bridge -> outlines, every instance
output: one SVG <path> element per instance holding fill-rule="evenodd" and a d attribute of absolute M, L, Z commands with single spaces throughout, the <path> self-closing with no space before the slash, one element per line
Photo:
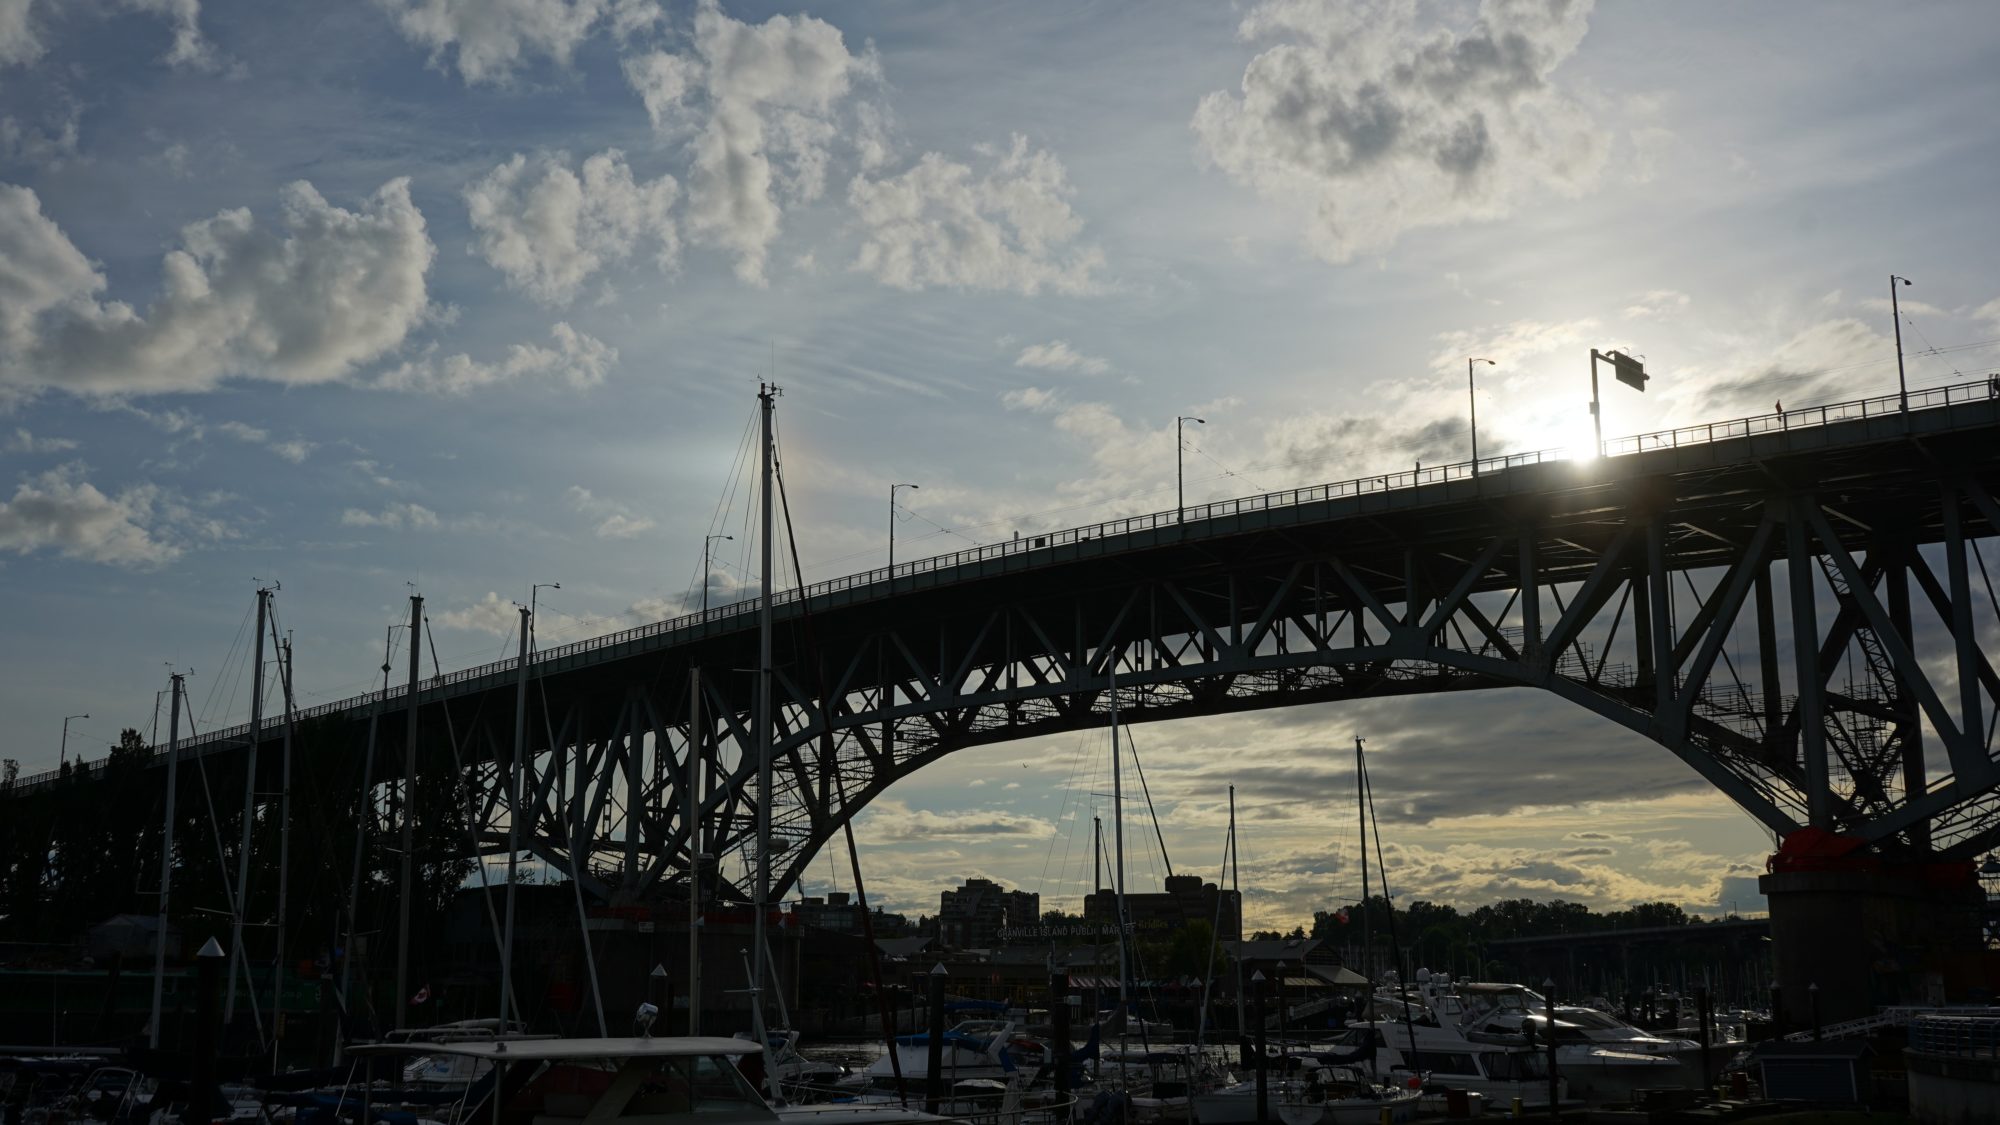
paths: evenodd
<path fill-rule="evenodd" d="M 753 864 L 758 801 L 771 803 L 773 892 L 787 890 L 830 836 L 891 784 L 954 750 L 1105 725 L 1114 682 L 1123 719 L 1141 722 L 1380 696 L 1517 687 L 1536 688 L 1652 739 L 1777 833 L 1809 825 L 1859 836 L 1887 857 L 1967 858 L 2000 842 L 2000 774 L 1992 750 L 2000 683 L 1983 644 L 2000 626 L 1980 542 L 2000 532 L 2000 400 L 1983 381 L 1895 395 L 1614 439 L 1599 458 L 1538 451 L 1260 495 L 992 544 L 776 594 L 774 785 L 759 793 L 752 726 L 757 603 L 738 603 L 538 653 L 529 659 L 524 780 L 517 808 L 502 781 L 513 753 L 518 664 L 498 662 L 303 711 L 345 740 L 378 790 L 397 781 L 410 722 L 423 746 L 450 750 L 474 806 L 478 849 L 503 854 L 512 820 L 527 850 L 606 901 L 632 901 L 703 867 L 718 876 Z M 182 757 L 254 754 L 258 771 L 275 777 L 282 719 L 272 718 L 254 741 L 247 725 L 182 739 Z M 683 785 L 690 753 L 707 766 L 695 803 Z M 30 799 L 56 775 L 21 778 L 11 799 Z"/>

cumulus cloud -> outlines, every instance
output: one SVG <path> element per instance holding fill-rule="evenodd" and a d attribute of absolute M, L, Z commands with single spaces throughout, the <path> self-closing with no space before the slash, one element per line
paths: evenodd
<path fill-rule="evenodd" d="M 114 496 L 108 495 L 84 478 L 84 466 L 70 463 L 19 483 L 11 499 L 0 503 L 0 550 L 25 555 L 50 549 L 68 558 L 128 567 L 143 567 L 168 563 L 181 554 L 181 549 L 158 535 L 153 528 L 162 492 L 155 486 L 145 485 L 125 489 Z"/>
<path fill-rule="evenodd" d="M 586 389 L 600 384 L 618 360 L 617 349 L 571 327 L 567 322 L 557 322 L 551 329 L 553 347 L 525 343 L 509 345 L 503 358 L 495 362 L 481 362 L 462 352 L 440 357 L 434 348 L 424 355 L 380 374 L 370 385 L 378 389 L 410 391 L 440 395 L 462 395 L 481 388 L 525 380 L 548 380 L 575 389 Z"/>
<path fill-rule="evenodd" d="M 356 508 L 349 508 L 344 511 L 340 521 L 343 526 L 370 528 L 374 527 L 395 530 L 430 530 L 438 528 L 441 522 L 435 512 L 421 505 L 407 502 L 390 503 L 376 513 Z"/>
<path fill-rule="evenodd" d="M 661 13 L 653 0 L 376 0 L 406 39 L 430 50 L 430 65 L 443 69 L 454 63 L 466 84 L 505 83 L 532 57 L 546 57 L 559 66 L 567 67 L 576 48 L 603 23 L 622 38 L 658 21 Z"/>
<path fill-rule="evenodd" d="M 1051 390 L 1030 386 L 1003 392 L 1001 402 L 1009 409 L 1028 411 L 1038 413 L 1048 413 L 1058 409 L 1059 403 L 1057 395 Z"/>
<path fill-rule="evenodd" d="M 1730 417 L 1773 410 L 1780 400 L 1789 396 L 1796 405 L 1814 401 L 1830 401 L 1867 391 L 1879 391 L 1879 374 L 1867 369 L 1865 361 L 1895 354 L 1893 342 L 1877 329 L 1854 318 L 1837 318 L 1809 325 L 1753 363 L 1743 364 L 1700 383 L 1699 408 L 1712 417 Z"/>
<path fill-rule="evenodd" d="M 674 178 L 664 175 L 650 182 L 635 180 L 622 151 L 612 148 L 587 158 L 575 172 L 566 153 L 541 154 L 532 159 L 518 153 L 463 191 L 481 256 L 507 276 L 510 284 L 546 304 L 572 302 L 584 281 L 605 266 L 625 259 L 651 242 L 656 262 L 664 272 L 676 264 L 680 240 L 670 212 L 679 188 Z"/>
<path fill-rule="evenodd" d="M 2000 332 L 2000 298 L 1996 298 L 1980 307 L 1972 313 L 1972 318 L 1978 321 L 1990 329 Z"/>
<path fill-rule="evenodd" d="M 302 463 L 318 444 L 302 439 L 275 440 L 266 429 L 236 421 L 225 421 L 214 427 L 219 431 L 239 441 L 264 447 L 277 456 L 294 464 Z"/>
<path fill-rule="evenodd" d="M 0 116 L 0 160 L 51 170 L 58 170 L 78 155 L 82 107 L 73 101 L 61 100 L 57 106 L 40 116 L 39 120 L 18 118 L 11 114 Z"/>
<path fill-rule="evenodd" d="M 100 394 L 206 390 L 231 377 L 258 378 L 292 385 L 335 380 L 398 346 L 428 313 L 425 276 L 435 252 L 405 179 L 385 183 L 358 211 L 334 206 L 303 180 L 281 191 L 282 232 L 260 225 L 248 209 L 232 209 L 182 228 L 181 247 L 165 255 L 162 292 L 143 315 L 122 301 L 99 302 L 106 280 L 47 215 L 31 189 L 0 184 L 0 382 Z"/>
<path fill-rule="evenodd" d="M 1075 351 L 1066 340 L 1058 339 L 1045 344 L 1031 345 L 1023 349 L 1014 361 L 1016 367 L 1061 371 L 1074 371 L 1088 375 L 1101 375 L 1110 370 L 1110 363 L 1102 358 L 1085 355 Z"/>
<path fill-rule="evenodd" d="M 476 602 L 446 611 L 436 618 L 437 624 L 453 629 L 505 637 L 513 634 L 519 623 L 519 608 L 510 600 L 501 598 L 496 592 L 488 591 Z"/>
<path fill-rule="evenodd" d="M 1061 161 L 1048 151 L 1031 149 L 1025 137 L 1016 135 L 1005 153 L 989 153 L 993 163 L 983 174 L 934 152 L 923 155 L 915 166 L 900 174 L 880 179 L 859 175 L 849 184 L 849 198 L 864 235 L 854 268 L 894 287 L 913 290 L 933 286 L 1014 291 L 1033 296 L 1045 288 L 1064 293 L 1088 293 L 1097 287 L 1092 274 L 1104 265 L 1100 249 L 1075 242 L 1084 225 L 1069 203 L 1073 193 Z"/>
<path fill-rule="evenodd" d="M 763 284 L 768 250 L 779 234 L 784 204 L 810 201 L 822 195 L 838 127 L 835 114 L 858 80 L 874 78 L 880 71 L 872 55 L 850 53 L 837 27 L 815 17 L 776 15 L 755 26 L 728 17 L 713 0 L 704 0 L 696 10 L 691 54 L 655 52 L 626 59 L 623 71 L 662 136 L 687 137 L 693 156 L 688 185 L 687 225 L 692 238 L 735 254 L 737 276 L 754 284 Z"/>
<path fill-rule="evenodd" d="M 1313 250 L 1331 262 L 1382 249 L 1410 229 L 1498 217 L 1546 191 L 1573 196 L 1592 186 L 1604 162 L 1608 143 L 1588 108 L 1554 82 L 1554 73 L 1577 49 L 1587 29 L 1590 0 L 1483 0 L 1476 20 L 1464 28 L 1427 27 L 1414 0 L 1340 4 L 1274 0 L 1251 9 L 1238 28 L 1242 39 L 1271 44 L 1247 65 L 1239 92 L 1217 91 L 1202 98 L 1191 122 L 1202 151 L 1227 175 L 1269 199 L 1301 208 Z"/>
<path fill-rule="evenodd" d="M 202 34 L 200 28 L 200 0 L 124 0 L 127 6 L 135 10 L 160 15 L 167 20 L 173 31 L 173 42 L 163 59 L 168 65 L 206 71 L 219 70 L 224 64 L 224 58 Z"/>
<path fill-rule="evenodd" d="M 40 58 L 45 48 L 36 31 L 31 11 L 33 0 L 0 0 L 0 66 L 30 63 Z"/>

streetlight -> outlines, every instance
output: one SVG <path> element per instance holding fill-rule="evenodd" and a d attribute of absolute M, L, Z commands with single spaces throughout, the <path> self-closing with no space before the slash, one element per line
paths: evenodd
<path fill-rule="evenodd" d="M 1474 385 L 1474 365 L 1479 362 L 1484 362 L 1490 365 L 1496 365 L 1494 360 L 1481 357 L 1467 357 L 1468 383 L 1468 394 L 1471 411 L 1470 418 L 1471 428 L 1472 474 L 1477 477 L 1479 470 L 1479 460 L 1477 448 L 1476 415 L 1476 395 Z"/>
<path fill-rule="evenodd" d="M 919 490 L 920 486 L 913 483 L 896 483 L 891 485 L 889 490 L 888 561 L 889 578 L 893 583 L 894 555 L 894 539 L 896 494 L 899 489 Z"/>
<path fill-rule="evenodd" d="M 66 763 L 66 752 L 67 730 L 70 720 L 77 718 L 91 718 L 88 713 L 76 715 L 65 716 L 63 722 L 62 740 L 59 750 L 59 765 Z"/>
<path fill-rule="evenodd" d="M 1176 458 L 1177 480 L 1177 522 L 1184 522 L 1184 485 L 1183 460 L 1184 444 L 1182 439 L 1183 424 L 1189 421 L 1205 425 L 1205 419 L 1192 416 L 1178 416 L 1176 420 Z"/>
<path fill-rule="evenodd" d="M 543 588 L 561 589 L 561 585 L 558 581 L 550 583 L 531 584 L 531 601 L 529 609 L 529 651 L 534 651 L 535 608 L 539 590 Z"/>
<path fill-rule="evenodd" d="M 1909 279 L 1891 273 L 1889 280 L 1897 355 L 1899 386 L 1899 411 L 1906 413 L 1908 409 L 1907 391 L 1900 331 L 1900 320 L 1897 289 L 1898 282 L 1907 287 L 1913 283 Z"/>
<path fill-rule="evenodd" d="M 705 537 L 703 551 L 703 565 L 701 579 L 701 605 L 702 613 L 705 619 L 708 607 L 708 590 L 710 574 L 710 553 L 713 542 L 719 539 L 733 541 L 733 536 L 725 534 L 711 534 Z"/>

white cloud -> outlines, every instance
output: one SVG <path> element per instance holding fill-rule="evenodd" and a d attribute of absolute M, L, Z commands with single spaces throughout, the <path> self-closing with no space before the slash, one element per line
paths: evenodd
<path fill-rule="evenodd" d="M 168 20 L 173 30 L 173 42 L 163 60 L 171 66 L 214 72 L 223 66 L 223 57 L 202 34 L 200 28 L 200 0 L 124 0 L 127 6 L 135 10 L 161 15 Z"/>
<path fill-rule="evenodd" d="M 1014 366 L 1059 371 L 1076 371 L 1089 375 L 1099 375 L 1111 370 L 1108 360 L 1077 353 L 1066 340 L 1057 339 L 1046 344 L 1031 345 L 1023 349 L 1014 362 Z"/>
<path fill-rule="evenodd" d="M 647 517 L 634 515 L 621 504 L 594 495 L 591 491 L 580 486 L 571 486 L 566 493 L 566 498 L 573 508 L 599 521 L 593 532 L 601 539 L 621 540 L 634 538 L 656 527 L 655 521 Z"/>
<path fill-rule="evenodd" d="M 1685 312 L 1691 305 L 1693 299 L 1687 294 L 1671 290 L 1653 290 L 1636 297 L 1633 303 L 1624 310 L 1624 316 L 1629 319 L 1662 319 Z"/>
<path fill-rule="evenodd" d="M 297 438 L 281 441 L 273 440 L 269 432 L 263 428 L 236 421 L 225 421 L 216 425 L 217 430 L 244 443 L 262 446 L 281 458 L 295 464 L 302 463 L 311 452 L 317 448 L 317 443 Z"/>
<path fill-rule="evenodd" d="M 13 433 L 0 448 L 0 451 L 22 454 L 36 454 L 69 451 L 77 448 L 79 443 L 73 440 L 64 438 L 37 437 L 24 428 L 16 428 Z"/>
<path fill-rule="evenodd" d="M 635 180 L 622 152 L 613 148 L 584 159 L 579 173 L 570 169 L 568 154 L 515 155 L 463 191 L 482 257 L 507 276 L 509 283 L 548 305 L 572 302 L 584 280 L 609 264 L 623 260 L 650 241 L 655 245 L 654 257 L 662 271 L 674 268 L 680 243 L 671 212 L 679 187 L 672 177 L 664 175 L 649 183 Z"/>
<path fill-rule="evenodd" d="M 713 0 L 704 0 L 695 13 L 692 55 L 657 52 L 625 60 L 624 72 L 662 136 L 688 136 L 694 157 L 688 183 L 687 224 L 692 238 L 735 254 L 738 277 L 762 285 L 769 248 L 779 234 L 784 202 L 808 202 L 822 195 L 837 129 L 834 114 L 857 80 L 876 77 L 879 69 L 872 55 L 851 54 L 836 27 L 815 17 L 776 15 L 755 26 L 728 17 Z"/>
<path fill-rule="evenodd" d="M 0 0 L 0 66 L 30 63 L 40 58 L 45 48 L 36 32 L 31 15 L 33 0 Z"/>
<path fill-rule="evenodd" d="M 65 101 L 55 110 L 43 115 L 40 123 L 19 119 L 12 115 L 0 116 L 0 160 L 54 171 L 78 156 L 82 110 L 78 103 Z"/>
<path fill-rule="evenodd" d="M 485 633 L 503 637 L 512 635 L 519 625 L 519 607 L 511 601 L 500 597 L 496 592 L 488 591 L 478 602 L 441 613 L 436 619 L 437 624 L 457 630 Z"/>
<path fill-rule="evenodd" d="M 2000 331 L 2000 297 L 1988 302 L 1973 312 L 1971 317 L 1990 329 L 1996 331 Z"/>
<path fill-rule="evenodd" d="M 344 511 L 340 521 L 343 526 L 360 527 L 377 527 L 393 530 L 430 530 L 440 527 L 440 520 L 435 512 L 421 505 L 405 502 L 390 503 L 378 512 L 370 512 L 362 509 L 350 508 Z"/>
<path fill-rule="evenodd" d="M 384 372 L 369 384 L 378 389 L 412 391 L 442 395 L 461 395 L 483 387 L 531 379 L 553 381 L 574 389 L 586 389 L 600 384 L 619 358 L 617 349 L 575 329 L 565 322 L 557 322 L 552 328 L 553 348 L 532 344 L 509 344 L 504 358 L 495 363 L 480 362 L 463 353 L 440 357 L 432 352 Z"/>
<path fill-rule="evenodd" d="M 308 183 L 298 180 L 281 191 L 283 233 L 260 226 L 247 209 L 229 210 L 182 228 L 181 246 L 163 259 L 164 290 L 143 316 L 123 301 L 100 302 L 94 297 L 107 283 L 41 208 L 33 190 L 0 184 L 0 381 L 102 394 L 206 390 L 233 376 L 299 385 L 335 380 L 398 346 L 428 312 L 425 276 L 435 252 L 404 178 L 385 183 L 359 211 L 332 206 Z"/>
<path fill-rule="evenodd" d="M 152 527 L 161 492 L 153 485 L 134 486 L 111 497 L 83 478 L 84 466 L 73 464 L 52 469 L 20 484 L 9 501 L 0 504 L 0 550 L 24 555 L 52 549 L 69 558 L 129 567 L 159 565 L 179 557 L 180 549 L 156 536 Z"/>
<path fill-rule="evenodd" d="M 1246 66 L 1239 93 L 1218 91 L 1203 97 L 1191 122 L 1203 152 L 1231 177 L 1269 199 L 1300 207 L 1314 251 L 1332 262 L 1384 248 L 1407 230 L 1502 216 L 1545 191 L 1576 195 L 1595 182 L 1608 146 L 1586 106 L 1552 82 L 1552 73 L 1576 51 L 1587 29 L 1590 0 L 1483 0 L 1477 20 L 1462 30 L 1423 26 L 1415 0 L 1390 0 L 1336 5 L 1277 0 L 1252 8 L 1238 29 L 1245 41 L 1275 41 Z"/>
<path fill-rule="evenodd" d="M 1002 394 L 1001 401 L 1008 409 L 1023 410 L 1038 413 L 1046 413 L 1054 411 L 1058 405 L 1058 396 L 1051 390 L 1030 386 L 1007 391 Z"/>
<path fill-rule="evenodd" d="M 1054 834 L 1054 825 L 1039 817 L 998 809 L 958 809 L 945 814 L 923 809 L 912 809 L 902 802 L 884 798 L 871 802 L 864 825 L 857 825 L 857 832 L 866 832 L 871 841 L 887 843 L 953 840 L 979 841 L 1000 838 L 1023 839 L 1045 839 Z"/>
<path fill-rule="evenodd" d="M 431 65 L 444 69 L 448 52 L 453 54 L 458 71 L 467 84 L 506 83 L 531 55 L 545 57 L 566 68 L 576 48 L 605 20 L 621 38 L 658 21 L 661 12 L 652 0 L 376 0 L 407 40 L 429 49 Z"/>
<path fill-rule="evenodd" d="M 1046 288 L 1065 293 L 1086 293 L 1096 288 L 1091 274 L 1104 264 L 1100 249 L 1074 243 L 1084 224 L 1070 207 L 1071 188 L 1060 160 L 1045 150 L 1030 150 L 1025 137 L 1017 136 L 984 174 L 932 152 L 902 174 L 877 180 L 858 174 L 849 185 L 849 200 L 863 229 L 863 243 L 854 267 L 896 288 L 917 289 L 929 286 L 1006 290 L 1032 295 Z"/>

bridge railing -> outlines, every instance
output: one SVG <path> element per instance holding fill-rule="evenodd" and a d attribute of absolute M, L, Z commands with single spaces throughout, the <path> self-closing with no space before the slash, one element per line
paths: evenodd
<path fill-rule="evenodd" d="M 983 545 L 857 573 L 774 593 L 773 604 L 783 606 L 812 598 L 1000 558 L 1194 522 L 1467 479 L 1524 465 L 1579 460 L 1577 450 L 1552 448 L 1411 469 L 1149 513 Z M 1602 454 L 1614 456 L 1689 446 L 1766 433 L 1784 432 L 1902 413 L 1902 397 L 1890 394 L 1700 425 L 1682 427 L 1605 440 Z M 529 658 L 532 666 L 676 632 L 747 617 L 757 610 L 754 598 L 536 652 Z M 2000 375 L 1989 379 L 1910 390 L 1907 396 L 1911 411 L 2000 397 Z M 398 686 L 297 711 L 299 721 L 381 705 L 404 696 L 408 686 Z M 518 670 L 517 659 L 511 658 L 420 680 L 421 691 Z M 189 739 L 186 746 L 247 740 L 252 726 L 244 723 Z M 59 779 L 60 771 L 51 770 L 17 779 L 17 788 L 36 787 Z M 282 715 L 265 719 L 267 733 L 283 731 Z"/>

